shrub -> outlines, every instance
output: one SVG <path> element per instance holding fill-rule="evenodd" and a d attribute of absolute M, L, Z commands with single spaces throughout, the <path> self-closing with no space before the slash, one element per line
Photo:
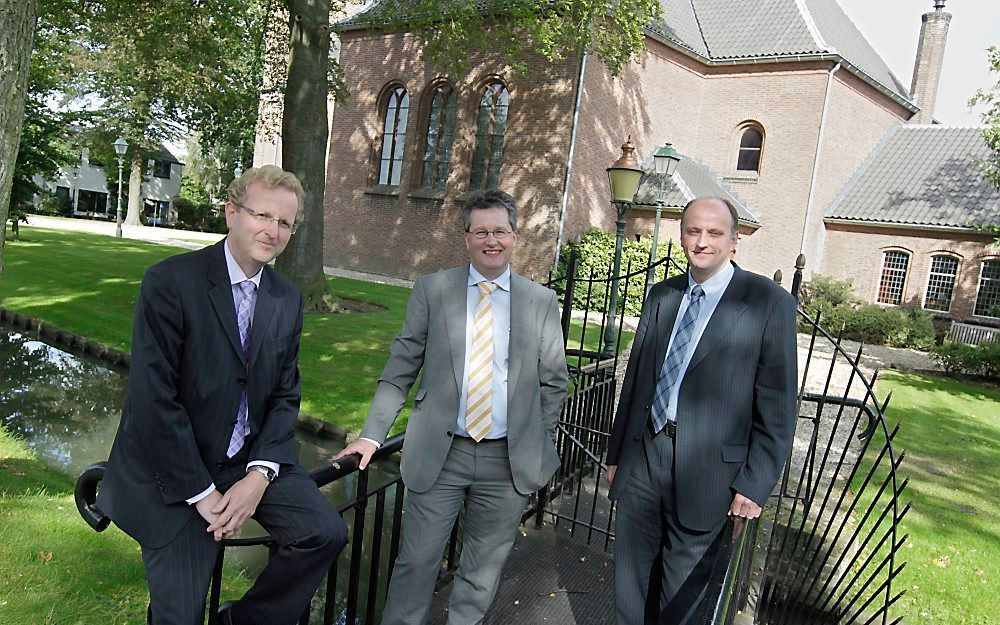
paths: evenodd
<path fill-rule="evenodd" d="M 815 273 L 810 281 L 802 285 L 800 295 L 801 305 L 807 310 L 813 310 L 828 303 L 831 307 L 845 306 L 854 306 L 858 302 L 854 294 L 851 280 L 841 280 Z"/>
<path fill-rule="evenodd" d="M 555 276 L 565 276 L 571 246 L 577 249 L 577 276 L 580 280 L 576 285 L 573 296 L 573 308 L 580 310 L 586 308 L 589 284 L 585 279 L 607 279 L 611 273 L 615 246 L 615 234 L 596 228 L 591 228 L 584 232 L 578 241 L 568 243 L 561 248 L 559 264 Z M 628 269 L 633 273 L 648 267 L 651 239 L 647 238 L 637 242 L 633 239 L 623 240 L 620 275 L 624 275 Z M 624 307 L 626 315 L 637 316 L 640 312 L 645 293 L 646 278 L 641 275 L 628 279 L 628 292 L 625 294 L 626 280 L 619 283 L 619 305 Z M 590 294 L 590 310 L 605 313 L 608 301 L 607 283 L 594 281 Z M 686 268 L 686 260 L 679 245 L 662 242 L 657 246 L 657 260 L 666 258 L 669 247 L 675 263 Z M 655 282 L 664 279 L 663 265 L 657 267 Z M 565 282 L 561 280 L 556 286 L 558 292 L 565 287 Z M 668 275 L 675 275 L 678 271 L 672 267 Z"/>
<path fill-rule="evenodd" d="M 945 372 L 951 375 L 960 374 L 978 376 L 993 380 L 1000 380 L 1000 343 L 994 342 L 981 343 L 977 346 L 968 345 L 963 343 L 947 341 L 942 345 L 934 347 L 931 351 L 932 357 L 940 363 Z"/>

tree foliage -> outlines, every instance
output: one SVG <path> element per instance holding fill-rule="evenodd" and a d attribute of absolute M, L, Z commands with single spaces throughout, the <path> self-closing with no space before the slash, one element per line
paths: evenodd
<path fill-rule="evenodd" d="M 634 0 L 628 3 L 609 0 L 556 0 L 540 3 L 535 0 L 496 0 L 489 2 L 478 0 L 384 0 L 365 15 L 372 27 L 411 31 L 423 40 L 423 57 L 435 66 L 457 74 L 463 73 L 468 67 L 470 50 L 498 50 L 504 58 L 500 60 L 521 71 L 527 71 L 522 54 L 528 51 L 538 53 L 552 61 L 583 52 L 596 56 L 614 75 L 618 75 L 626 64 L 637 57 L 644 48 L 645 28 L 660 21 L 662 9 L 659 0 Z"/>
<path fill-rule="evenodd" d="M 1000 47 L 990 46 L 987 50 L 988 64 L 992 73 L 997 74 L 997 82 L 988 88 L 979 89 L 976 94 L 969 102 L 970 107 L 981 103 L 986 107 L 981 117 L 985 127 L 982 131 L 982 136 L 992 153 L 992 157 L 982 163 L 984 174 L 994 185 L 1000 188 Z"/>

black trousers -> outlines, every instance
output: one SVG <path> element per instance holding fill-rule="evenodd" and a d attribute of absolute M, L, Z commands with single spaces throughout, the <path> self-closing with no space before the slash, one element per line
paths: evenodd
<path fill-rule="evenodd" d="M 699 531 L 684 527 L 679 521 L 676 512 L 676 490 L 685 486 L 674 482 L 674 439 L 662 434 L 652 435 L 647 429 L 643 441 L 643 460 L 632 472 L 617 502 L 616 515 L 615 568 L 615 590 L 618 625 L 680 625 L 690 623 L 704 595 L 726 518 L 719 519 L 718 527 L 708 531 Z"/>
<path fill-rule="evenodd" d="M 245 595 L 233 608 L 233 622 L 257 625 L 293 625 L 304 612 L 312 596 L 331 565 L 347 542 L 347 528 L 340 516 L 320 492 L 311 477 L 299 467 L 284 465 L 276 480 L 268 486 L 253 517 L 272 535 L 278 546 L 276 553 Z M 170 544 L 154 549 L 142 548 L 150 595 L 150 616 L 152 625 L 201 625 L 204 621 L 205 603 L 212 570 L 221 546 L 206 530 L 208 524 L 197 513 Z M 245 475 L 245 459 L 235 460 L 217 476 L 216 486 L 223 493 Z"/>

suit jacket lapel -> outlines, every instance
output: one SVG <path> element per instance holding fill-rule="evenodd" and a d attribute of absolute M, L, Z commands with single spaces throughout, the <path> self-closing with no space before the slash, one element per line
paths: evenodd
<path fill-rule="evenodd" d="M 736 266 L 735 272 L 729 284 L 704 331 L 687 368 L 687 375 L 710 353 L 715 349 L 719 341 L 727 337 L 731 327 L 747 307 L 744 300 L 747 290 L 746 277 L 744 272 Z"/>
<path fill-rule="evenodd" d="M 446 329 L 448 334 L 453 367 L 457 388 L 460 392 L 463 385 L 465 357 L 468 273 L 468 264 L 455 270 L 453 276 L 441 294 Z"/>
<path fill-rule="evenodd" d="M 260 351 L 261 344 L 265 337 L 269 336 L 267 330 L 270 326 L 276 307 L 276 298 L 271 294 L 270 289 L 272 282 L 269 273 L 269 268 L 265 267 L 262 273 L 254 310 L 250 334 L 251 341 L 249 363 L 249 367 L 253 366 Z"/>
<path fill-rule="evenodd" d="M 208 278 L 213 287 L 209 292 L 209 297 L 221 325 L 231 345 L 242 360 L 243 353 L 238 334 L 236 311 L 224 253 L 222 246 L 226 244 L 225 238 L 213 247 L 209 269 Z"/>
<path fill-rule="evenodd" d="M 653 336 L 654 362 L 656 366 L 654 372 L 654 377 L 658 377 L 660 368 L 665 358 L 671 332 L 676 321 L 681 301 L 687 285 L 687 275 L 683 274 L 674 278 L 672 282 L 668 282 L 670 288 L 657 304 L 655 315 L 656 331 Z"/>
<path fill-rule="evenodd" d="M 533 309 L 533 303 L 519 275 L 515 274 L 512 269 L 510 284 L 510 328 L 508 354 L 508 374 L 507 387 L 508 405 L 511 405 L 516 388 L 522 363 L 526 349 L 526 342 L 529 336 L 534 336 L 538 333 L 530 332 L 528 325 L 529 312 Z"/>

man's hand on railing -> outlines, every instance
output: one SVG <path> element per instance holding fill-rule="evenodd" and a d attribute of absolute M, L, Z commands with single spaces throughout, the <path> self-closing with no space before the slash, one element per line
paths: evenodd
<path fill-rule="evenodd" d="M 609 485 L 613 483 L 613 480 L 617 469 L 617 465 L 608 465 L 605 477 Z"/>
<path fill-rule="evenodd" d="M 739 493 L 735 493 L 728 516 L 740 518 L 748 520 L 756 518 L 761 514 L 761 507 L 752 500 Z"/>
<path fill-rule="evenodd" d="M 332 458 L 331 463 L 345 456 L 353 454 L 357 454 L 361 456 L 359 463 L 359 469 L 365 470 L 373 454 L 377 451 L 378 447 L 370 441 L 363 439 L 357 439 L 349 444 L 342 450 Z"/>

